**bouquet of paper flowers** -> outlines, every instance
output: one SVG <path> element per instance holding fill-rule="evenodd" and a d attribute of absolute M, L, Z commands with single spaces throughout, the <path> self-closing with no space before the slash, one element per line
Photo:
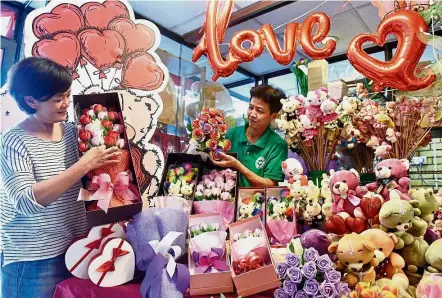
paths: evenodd
<path fill-rule="evenodd" d="M 191 199 L 194 192 L 194 187 L 196 183 L 197 179 L 198 172 L 198 168 L 188 162 L 177 165 L 177 164 L 170 165 L 167 172 L 166 180 L 163 186 L 165 191 L 167 195 L 174 196 L 182 196 L 187 199 Z"/>
<path fill-rule="evenodd" d="M 258 215 L 262 218 L 264 213 L 263 210 L 262 210 L 265 198 L 264 194 L 260 191 L 256 191 L 251 195 L 247 195 L 243 197 L 242 196 L 240 191 L 240 193 L 238 213 L 237 219 L 240 220 L 246 219 L 253 216 Z"/>
<path fill-rule="evenodd" d="M 350 298 L 394 298 L 399 297 L 399 289 L 386 285 L 382 286 L 382 287 L 363 282 L 359 282 L 356 286 L 355 290 L 351 292 L 348 296 Z"/>
<path fill-rule="evenodd" d="M 219 110 L 212 108 L 203 108 L 201 112 L 198 115 L 196 119 L 192 120 L 190 125 L 188 127 L 191 137 L 190 144 L 197 146 L 198 150 L 208 153 L 210 157 L 219 161 L 221 152 L 228 152 L 231 147 L 231 141 L 225 138 L 228 128 L 226 120 L 226 118 Z"/>
<path fill-rule="evenodd" d="M 219 223 L 208 223 L 202 222 L 189 228 L 192 237 L 189 241 L 189 252 L 192 257 L 190 267 L 191 274 L 198 273 L 213 273 L 223 271 L 231 271 L 225 259 L 227 232 L 223 231 Z"/>
<path fill-rule="evenodd" d="M 313 248 L 307 248 L 301 257 L 293 253 L 286 254 L 285 259 L 285 263 L 277 263 L 276 270 L 281 282 L 281 287 L 274 292 L 274 297 L 279 298 L 295 297 L 298 298 L 321 297 L 333 298 L 334 297 L 347 297 L 350 292 L 348 285 L 340 281 L 342 277 L 340 272 L 333 269 L 334 265 L 327 254 L 320 256 L 317 250 Z"/>
<path fill-rule="evenodd" d="M 88 211 L 101 209 L 107 212 L 108 208 L 132 204 L 132 202 L 141 200 L 137 187 L 133 182 L 134 177 L 130 167 L 131 155 L 125 143 L 124 128 L 121 114 L 113 111 L 99 104 L 94 104 L 89 109 L 85 109 L 80 117 L 78 127 L 78 149 L 82 155 L 93 147 L 98 147 L 104 145 L 108 148 L 116 146 L 121 149 L 121 155 L 119 158 L 120 163 L 102 167 L 89 172 L 87 176 L 91 181 L 87 190 L 81 190 L 79 200 L 90 201 L 96 201 L 98 202 L 87 206 Z M 113 191 L 107 191 L 105 184 L 113 185 Z M 93 195 L 90 191 L 96 191 Z"/>
<path fill-rule="evenodd" d="M 225 225 L 230 224 L 234 218 L 235 200 L 236 196 L 237 172 L 230 169 L 220 170 L 213 169 L 202 176 L 202 180 L 196 187 L 194 206 L 196 214 L 207 213 L 221 213 Z"/>
<path fill-rule="evenodd" d="M 286 189 L 281 189 L 279 196 L 271 196 L 267 198 L 266 213 L 267 214 L 266 221 L 266 226 L 268 233 L 271 246 L 272 245 L 286 245 L 297 234 L 295 204 L 293 198 L 290 194 L 290 190 Z"/>

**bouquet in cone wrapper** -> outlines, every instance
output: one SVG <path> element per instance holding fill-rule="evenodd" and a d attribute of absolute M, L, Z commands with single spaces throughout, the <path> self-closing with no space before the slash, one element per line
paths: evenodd
<path fill-rule="evenodd" d="M 127 145 L 125 141 L 123 120 L 121 114 L 105 107 L 99 104 L 94 104 L 89 109 L 85 109 L 79 119 L 78 132 L 78 148 L 82 156 L 84 154 L 93 147 L 106 146 L 106 148 L 117 146 L 121 151 L 118 164 L 109 165 L 90 171 L 87 175 L 86 189 L 82 189 L 80 193 L 79 200 L 90 201 L 96 201 L 98 202 L 88 205 L 87 210 L 90 211 L 101 209 L 107 212 L 108 208 L 117 207 L 132 204 L 132 202 L 140 200 L 140 195 L 136 185 L 133 182 L 134 177 L 130 167 L 131 156 Z"/>

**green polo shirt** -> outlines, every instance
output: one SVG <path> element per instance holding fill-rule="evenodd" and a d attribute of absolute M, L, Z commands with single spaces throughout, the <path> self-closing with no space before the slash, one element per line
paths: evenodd
<path fill-rule="evenodd" d="M 284 181 L 284 175 L 281 168 L 282 162 L 288 158 L 288 147 L 286 142 L 275 132 L 269 127 L 255 144 L 251 144 L 247 139 L 246 134 L 247 124 L 244 126 L 240 126 L 230 129 L 227 134 L 227 139 L 231 140 L 232 146 L 230 152 L 237 153 L 238 155 L 238 159 L 243 165 L 256 174 L 262 177 L 278 181 Z M 247 179 L 242 175 L 240 175 L 239 187 L 250 187 L 251 185 Z"/>

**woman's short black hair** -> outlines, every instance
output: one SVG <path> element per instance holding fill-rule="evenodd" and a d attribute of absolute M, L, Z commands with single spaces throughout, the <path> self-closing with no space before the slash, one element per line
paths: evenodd
<path fill-rule="evenodd" d="M 254 87 L 250 90 L 250 94 L 251 98 L 254 97 L 261 99 L 269 104 L 271 113 L 277 113 L 281 110 L 282 106 L 281 102 L 279 101 L 283 98 L 287 98 L 284 92 L 280 89 L 266 84 L 262 84 Z"/>
<path fill-rule="evenodd" d="M 34 57 L 30 57 L 22 60 L 14 65 L 8 73 L 8 91 L 15 100 L 21 109 L 28 114 L 33 114 L 37 111 L 30 107 L 25 101 L 25 96 L 30 96 L 37 101 L 44 102 L 50 99 L 57 94 L 68 91 L 72 83 L 72 75 L 68 69 L 47 58 Z"/>

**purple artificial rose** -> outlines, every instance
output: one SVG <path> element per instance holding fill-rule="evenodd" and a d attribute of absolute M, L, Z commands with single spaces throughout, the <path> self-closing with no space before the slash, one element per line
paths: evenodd
<path fill-rule="evenodd" d="M 323 281 L 320 286 L 319 289 L 320 293 L 325 297 L 323 298 L 334 298 L 337 294 L 334 285 L 326 281 Z"/>
<path fill-rule="evenodd" d="M 285 255 L 286 263 L 289 267 L 299 267 L 301 260 L 299 256 L 293 253 L 289 253 Z"/>
<path fill-rule="evenodd" d="M 325 272 L 325 277 L 328 282 L 332 284 L 336 284 L 340 282 L 341 280 L 341 272 L 335 270 L 331 270 L 327 272 Z"/>
<path fill-rule="evenodd" d="M 318 293 L 319 287 L 319 283 L 314 279 L 309 280 L 305 281 L 303 289 L 308 295 L 316 297 L 315 295 Z"/>
<path fill-rule="evenodd" d="M 276 271 L 278 275 L 280 278 L 284 278 L 286 275 L 287 269 L 289 268 L 287 264 L 283 263 L 278 263 L 276 266 Z"/>
<path fill-rule="evenodd" d="M 301 270 L 303 275 L 308 279 L 313 279 L 316 277 L 317 271 L 316 264 L 314 261 L 310 261 L 310 262 L 305 263 L 302 269 Z"/>
<path fill-rule="evenodd" d="M 292 267 L 287 270 L 287 275 L 290 279 L 292 281 L 296 283 L 297 284 L 301 283 L 302 279 L 302 274 L 301 269 L 300 269 L 296 267 Z"/>
<path fill-rule="evenodd" d="M 280 289 L 275 290 L 274 295 L 275 298 L 289 298 L 289 297 L 285 292 L 283 289 L 279 288 Z"/>
<path fill-rule="evenodd" d="M 297 284 L 293 281 L 289 280 L 287 280 L 283 282 L 283 289 L 288 296 L 291 297 L 296 293 L 297 289 Z"/>
<path fill-rule="evenodd" d="M 332 262 L 329 256 L 327 255 L 321 255 L 316 261 L 318 268 L 321 272 L 326 272 L 332 269 Z"/>
<path fill-rule="evenodd" d="M 319 257 L 319 253 L 318 252 L 315 248 L 312 247 L 307 249 L 304 252 L 304 259 L 308 262 L 312 261 L 316 261 Z"/>
<path fill-rule="evenodd" d="M 295 295 L 294 298 L 309 298 L 309 295 L 302 290 L 298 291 Z"/>
<path fill-rule="evenodd" d="M 349 295 L 351 291 L 347 283 L 340 283 L 336 285 L 336 290 L 340 297 L 341 296 L 347 296 Z"/>

